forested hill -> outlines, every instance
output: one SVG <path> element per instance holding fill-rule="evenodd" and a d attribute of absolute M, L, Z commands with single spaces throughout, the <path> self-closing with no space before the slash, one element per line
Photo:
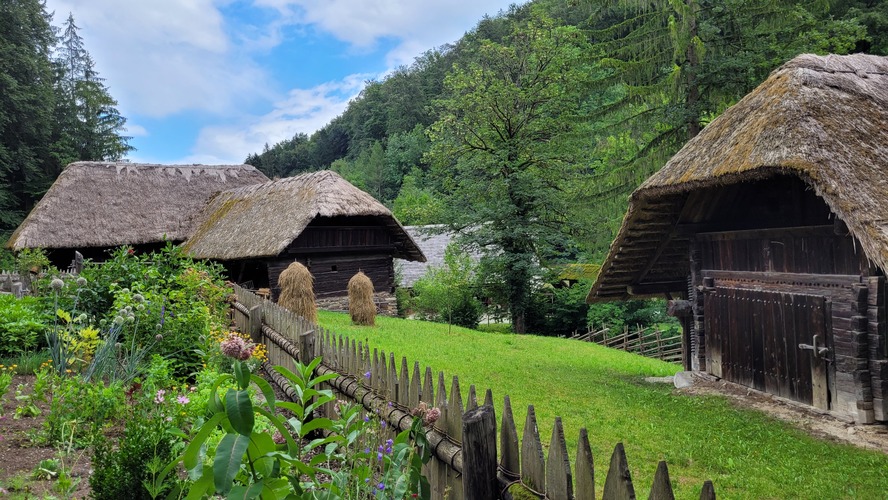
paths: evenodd
<path fill-rule="evenodd" d="M 494 68 L 484 60 L 484 52 L 495 46 L 531 64 L 539 47 L 517 47 L 527 40 L 527 27 L 543 21 L 572 30 L 577 43 L 557 41 L 553 57 L 573 56 L 572 66 L 583 66 L 585 74 L 573 81 L 557 82 L 561 92 L 579 95 L 574 104 L 584 112 L 562 118 L 579 121 L 570 133 L 581 135 L 582 140 L 558 141 L 559 151 L 549 152 L 582 164 L 557 182 L 559 195 L 569 200 L 563 219 L 584 221 L 584 229 L 571 231 L 581 253 L 593 258 L 605 249 L 624 212 L 626 195 L 712 119 L 756 86 L 776 67 L 800 53 L 888 53 L 888 2 L 852 0 L 790 1 L 768 0 L 639 0 L 635 1 L 581 0 L 537 0 L 483 20 L 456 43 L 429 50 L 408 67 L 401 67 L 381 81 L 370 82 L 344 113 L 310 136 L 300 134 L 245 159 L 271 176 L 285 176 L 331 167 L 393 208 L 404 224 L 454 223 L 455 182 L 451 179 L 469 144 L 449 152 L 448 159 L 435 154 L 435 142 L 445 140 L 435 126 L 464 117 L 468 107 L 496 114 L 496 106 L 485 108 L 486 103 L 468 100 L 469 88 L 460 86 L 458 74 L 479 79 L 485 64 L 505 82 L 521 84 L 521 72 L 534 70 L 519 63 L 508 68 Z M 563 117 L 550 115 L 544 119 L 557 121 Z"/>

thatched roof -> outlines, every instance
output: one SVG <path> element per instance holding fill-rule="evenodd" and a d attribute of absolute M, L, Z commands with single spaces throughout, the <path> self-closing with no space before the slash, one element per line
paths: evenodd
<path fill-rule="evenodd" d="M 183 246 L 193 257 L 227 260 L 273 257 L 278 255 L 301 234 L 308 224 L 318 217 L 361 216 L 375 216 L 390 231 L 396 246 L 395 257 L 411 260 L 425 261 L 425 257 L 388 208 L 332 171 L 319 171 L 226 191 L 213 197 L 201 215 L 198 228 Z"/>
<path fill-rule="evenodd" d="M 888 58 L 861 54 L 846 56 L 801 55 L 774 71 L 766 81 L 711 123 L 630 196 L 628 212 L 587 300 L 592 301 L 628 298 L 627 286 L 642 290 L 646 284 L 680 282 L 688 275 L 688 238 L 675 230 L 684 207 L 693 202 L 693 191 L 782 175 L 795 175 L 814 190 L 859 241 L 867 257 L 884 270 L 888 270 L 888 88 Z"/>
<path fill-rule="evenodd" d="M 127 163 L 76 162 L 67 166 L 48 191 L 10 238 L 6 246 L 15 250 L 26 248 L 76 248 L 103 247 L 160 242 L 164 240 L 181 241 L 190 236 L 193 218 L 213 193 L 237 187 L 267 181 L 267 177 L 250 165 L 215 166 L 195 165 L 158 165 Z"/>

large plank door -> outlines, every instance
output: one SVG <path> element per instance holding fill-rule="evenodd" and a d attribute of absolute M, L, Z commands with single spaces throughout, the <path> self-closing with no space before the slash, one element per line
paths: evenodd
<path fill-rule="evenodd" d="M 712 374 L 733 382 L 824 409 L 829 409 L 828 358 L 828 346 L 832 345 L 830 324 L 831 306 L 829 299 L 823 296 L 725 287 L 716 287 L 705 295 L 704 306 L 707 363 Z"/>

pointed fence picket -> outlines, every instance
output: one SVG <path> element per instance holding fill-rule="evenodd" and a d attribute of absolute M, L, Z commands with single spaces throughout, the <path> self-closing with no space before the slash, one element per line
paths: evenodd
<path fill-rule="evenodd" d="M 267 346 L 268 359 L 262 369 L 289 398 L 294 394 L 287 380 L 270 367 L 280 365 L 293 369 L 296 360 L 307 363 L 319 355 L 323 362 L 316 368 L 316 375 L 336 374 L 335 378 L 324 384 L 340 398 L 354 401 L 387 423 L 387 430 L 393 434 L 409 428 L 412 423 L 411 410 L 423 402 L 440 410 L 440 418 L 426 429 L 433 455 L 423 471 L 430 483 L 433 498 L 461 499 L 518 498 L 577 499 L 595 499 L 595 468 L 586 428 L 580 428 L 576 456 L 571 465 L 560 416 L 556 417 L 546 456 L 540 437 L 534 405 L 528 406 L 520 445 L 510 397 L 504 396 L 502 421 L 497 430 L 491 390 L 485 390 L 483 403 L 479 405 L 475 385 L 470 386 L 464 400 L 458 377 L 453 375 L 448 392 L 445 374 L 414 362 L 412 368 L 405 357 L 397 361 L 395 356 L 313 324 L 267 300 L 235 285 L 236 300 L 232 301 L 231 316 L 234 327 Z M 603 499 L 632 499 L 636 497 L 623 444 L 618 442 L 611 456 L 603 487 Z M 674 499 L 666 463 L 661 460 L 657 467 L 649 499 Z M 700 496 L 701 500 L 716 499 L 712 482 L 705 481 Z M 322 408 L 327 415 L 334 416 L 335 406 L 331 403 Z"/>

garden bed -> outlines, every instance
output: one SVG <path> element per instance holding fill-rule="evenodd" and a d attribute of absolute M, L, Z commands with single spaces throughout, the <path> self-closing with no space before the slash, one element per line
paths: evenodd
<path fill-rule="evenodd" d="M 0 496 L 7 495 L 13 498 L 44 498 L 48 496 L 63 496 L 56 490 L 57 480 L 48 478 L 48 473 L 38 471 L 42 462 L 49 460 L 58 460 L 60 450 L 55 446 L 39 445 L 35 442 L 35 434 L 42 428 L 48 408 L 46 403 L 38 402 L 37 407 L 41 409 L 41 414 L 33 417 L 14 418 L 18 402 L 15 397 L 15 389 L 21 385 L 23 395 L 31 394 L 35 376 L 16 375 L 13 379 L 9 392 L 3 397 L 0 421 L 0 486 Z M 90 450 L 75 450 L 72 457 L 64 464 L 69 467 L 73 461 L 71 476 L 78 483 L 70 494 L 77 498 L 86 498 L 89 494 L 89 476 L 92 472 Z"/>

